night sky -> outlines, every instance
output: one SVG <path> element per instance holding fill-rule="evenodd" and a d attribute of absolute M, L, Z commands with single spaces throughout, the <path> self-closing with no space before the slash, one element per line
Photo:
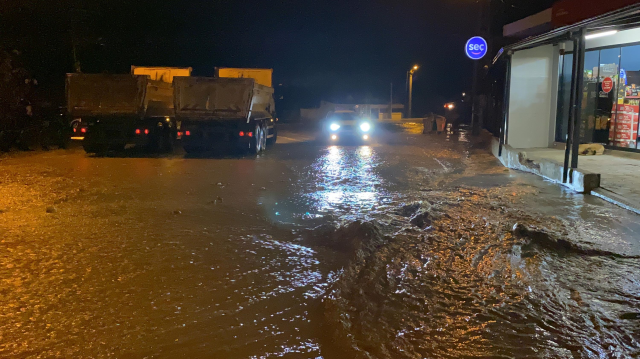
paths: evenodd
<path fill-rule="evenodd" d="M 414 79 L 414 110 L 419 114 L 471 90 L 472 61 L 466 58 L 463 51 L 466 40 L 477 33 L 479 7 L 475 0 L 321 0 L 255 0 L 235 1 L 213 0 L 168 1 L 132 0 L 71 0 L 61 1 L 39 0 L 6 0 L 0 7 L 0 46 L 22 50 L 26 64 L 52 98 L 62 99 L 64 72 L 73 72 L 73 47 L 84 72 L 128 73 L 131 65 L 194 67 L 194 75 L 211 76 L 215 67 L 265 67 L 274 69 L 274 80 L 284 109 L 317 106 L 322 99 L 339 102 L 388 102 L 389 84 L 393 82 L 396 102 L 404 102 L 406 72 L 415 62 L 421 66 Z M 538 1 L 494 1 L 506 11 L 495 23 L 518 18 L 545 8 Z"/>

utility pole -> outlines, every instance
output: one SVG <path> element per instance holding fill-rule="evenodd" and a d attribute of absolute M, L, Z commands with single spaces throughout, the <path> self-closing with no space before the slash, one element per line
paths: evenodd
<path fill-rule="evenodd" d="M 408 118 L 412 118 L 412 86 L 413 72 L 410 71 L 409 74 L 409 88 L 408 107 Z"/>
<path fill-rule="evenodd" d="M 474 62 L 473 77 L 472 92 L 473 96 L 472 101 L 472 135 L 479 135 L 483 125 L 482 122 L 487 103 L 486 98 L 486 94 L 481 94 L 479 87 L 481 87 L 479 76 L 486 74 L 482 69 L 483 60 L 478 60 Z M 479 36 L 485 36 L 490 35 L 490 10 L 491 0 L 478 0 L 479 10 L 478 26 L 477 30 Z"/>
<path fill-rule="evenodd" d="M 394 117 L 392 117 L 393 109 L 393 84 L 391 81 L 390 86 L 390 94 L 389 111 L 389 118 L 390 120 Z"/>
<path fill-rule="evenodd" d="M 472 107 L 471 116 L 471 123 L 472 135 L 479 135 L 480 131 L 479 117 L 477 112 L 479 111 L 478 104 L 479 100 L 478 99 L 478 77 L 480 72 L 478 69 L 480 65 L 480 61 L 475 61 L 474 64 L 473 74 L 472 93 L 473 94 L 471 106 Z"/>
<path fill-rule="evenodd" d="M 404 114 L 406 118 L 409 118 L 408 109 L 409 88 L 409 71 L 407 71 L 405 81 L 405 91 L 406 97 L 404 102 L 405 104 Z"/>

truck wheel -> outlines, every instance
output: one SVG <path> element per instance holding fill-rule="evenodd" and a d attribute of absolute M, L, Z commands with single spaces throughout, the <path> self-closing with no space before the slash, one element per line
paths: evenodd
<path fill-rule="evenodd" d="M 268 129 L 266 126 L 266 124 L 263 124 L 259 127 L 261 127 L 261 142 L 260 151 L 265 151 L 267 147 L 267 137 Z"/>
<path fill-rule="evenodd" d="M 249 151 L 252 154 L 256 154 L 260 153 L 263 149 L 263 133 L 261 124 L 258 122 L 256 122 L 254 132 L 254 134 L 250 142 L 250 146 Z"/>
<path fill-rule="evenodd" d="M 270 146 L 274 145 L 276 143 L 277 139 L 277 130 L 274 126 L 273 131 L 273 137 L 267 139 L 267 145 Z M 268 127 L 267 130 L 268 132 Z"/>

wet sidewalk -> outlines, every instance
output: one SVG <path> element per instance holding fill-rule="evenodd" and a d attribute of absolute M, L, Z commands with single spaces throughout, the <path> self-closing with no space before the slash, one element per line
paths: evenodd
<path fill-rule="evenodd" d="M 595 175 L 599 177 L 599 187 L 592 189 L 588 189 L 584 192 L 589 192 L 594 195 L 634 212 L 640 214 L 640 189 L 637 185 L 640 177 L 640 154 L 628 152 L 606 150 L 604 155 L 588 156 L 579 156 L 578 165 L 578 171 L 583 176 Z M 564 161 L 564 149 L 556 148 L 534 148 L 532 149 L 511 149 L 519 152 L 519 162 L 526 162 L 527 166 L 539 168 L 550 163 L 556 165 L 561 171 Z"/>

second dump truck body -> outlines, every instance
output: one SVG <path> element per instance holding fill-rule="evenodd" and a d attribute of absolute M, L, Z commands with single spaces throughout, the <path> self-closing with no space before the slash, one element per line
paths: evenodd
<path fill-rule="evenodd" d="M 183 146 L 187 152 L 191 152 L 207 150 L 226 144 L 249 150 L 256 153 L 265 150 L 267 143 L 275 142 L 275 120 L 273 116 L 274 111 L 273 88 L 257 84 L 253 78 L 216 78 L 194 77 L 175 77 L 174 82 L 174 97 L 176 118 L 182 122 Z"/>

